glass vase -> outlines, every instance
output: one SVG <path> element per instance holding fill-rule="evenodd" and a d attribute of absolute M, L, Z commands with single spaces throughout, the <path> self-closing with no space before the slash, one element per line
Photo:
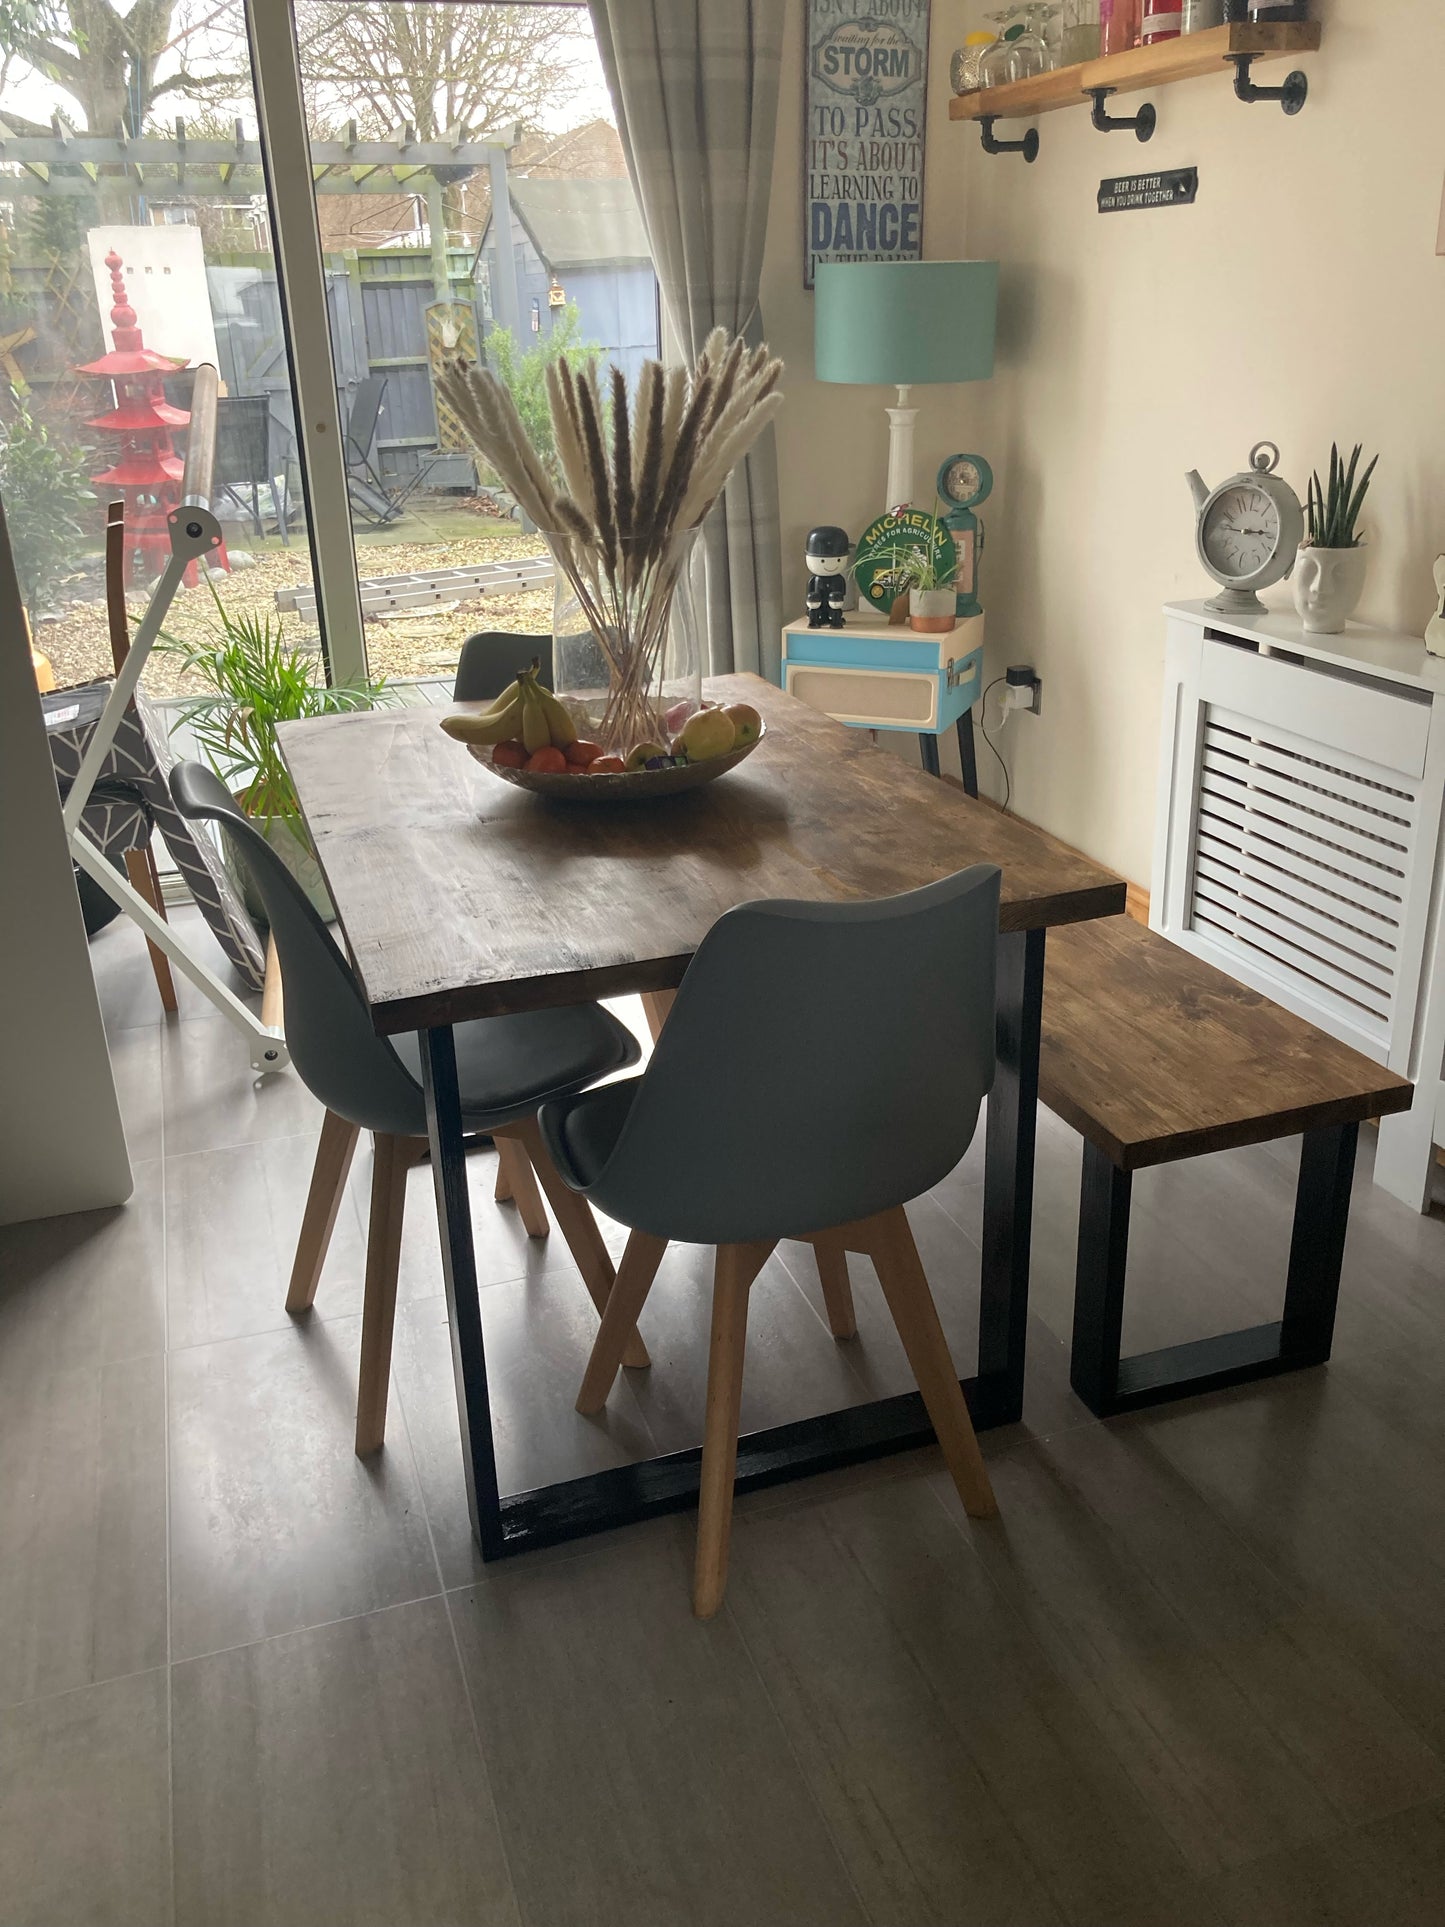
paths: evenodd
<path fill-rule="evenodd" d="M 660 547 L 623 542 L 616 544 L 615 566 L 608 568 L 597 548 L 566 532 L 543 532 L 556 566 L 553 626 L 553 677 L 555 693 L 568 706 L 581 732 L 608 753 L 626 757 L 643 744 L 665 753 L 689 717 L 702 706 L 703 634 L 700 621 L 702 557 L 698 528 L 671 535 Z"/>

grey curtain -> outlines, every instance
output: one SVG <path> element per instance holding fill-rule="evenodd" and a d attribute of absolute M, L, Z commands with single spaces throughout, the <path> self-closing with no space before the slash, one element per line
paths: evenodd
<path fill-rule="evenodd" d="M 669 321 L 685 351 L 693 358 L 716 325 L 756 343 L 764 339 L 758 296 L 772 178 L 782 42 L 787 9 L 776 0 L 590 0 L 591 15 Z M 709 648 L 713 671 L 750 670 L 779 680 L 782 607 L 777 459 L 771 428 L 733 478 L 704 530 Z"/>

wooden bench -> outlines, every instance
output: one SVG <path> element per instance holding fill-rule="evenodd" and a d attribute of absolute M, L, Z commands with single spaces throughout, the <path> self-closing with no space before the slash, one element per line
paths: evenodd
<path fill-rule="evenodd" d="M 1051 931 L 1047 956 L 1040 1077 L 1040 1099 L 1085 1138 L 1071 1360 L 1072 1389 L 1100 1417 L 1323 1362 L 1329 1358 L 1347 1225 L 1359 1122 L 1410 1108 L 1412 1085 L 1131 920 L 1117 917 Z M 1120 1359 L 1132 1172 L 1142 1168 L 1299 1134 L 1304 1141 L 1281 1321 Z"/>

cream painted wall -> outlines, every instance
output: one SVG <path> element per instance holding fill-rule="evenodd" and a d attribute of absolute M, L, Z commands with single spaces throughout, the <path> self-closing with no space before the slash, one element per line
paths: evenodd
<path fill-rule="evenodd" d="M 999 369 L 992 384 L 921 391 L 919 483 L 951 448 L 976 445 L 997 467 L 983 575 L 991 673 L 1028 658 L 1045 677 L 1044 715 L 1012 720 L 1006 738 L 1016 809 L 1144 883 L 1151 861 L 1164 600 L 1205 593 L 1183 473 L 1196 465 L 1211 483 L 1240 468 L 1257 438 L 1279 441 L 1285 473 L 1302 494 L 1309 466 L 1326 462 L 1332 436 L 1383 454 L 1367 514 L 1373 557 L 1363 617 L 1419 633 L 1431 610 L 1431 560 L 1445 545 L 1445 260 L 1434 254 L 1445 161 L 1439 82 L 1445 70 L 1445 5 L 1439 0 L 1318 0 L 1325 46 L 1307 62 L 1312 96 L 1300 118 L 1236 102 L 1226 78 L 1157 90 L 1160 129 L 1150 146 L 1093 132 L 1082 110 L 1043 117 L 1040 162 L 983 156 L 975 128 L 947 121 L 947 57 L 984 6 L 934 0 L 924 251 L 931 257 L 996 257 L 1003 263 Z M 801 540 L 812 521 L 836 518 L 854 533 L 879 506 L 886 458 L 885 392 L 820 386 L 811 380 L 811 298 L 801 291 L 801 0 L 792 1 L 763 301 L 770 338 L 789 363 L 788 404 L 779 425 L 786 589 L 801 588 Z M 1198 164 L 1201 190 L 1196 207 L 1100 217 L 1093 203 L 1102 174 Z"/>

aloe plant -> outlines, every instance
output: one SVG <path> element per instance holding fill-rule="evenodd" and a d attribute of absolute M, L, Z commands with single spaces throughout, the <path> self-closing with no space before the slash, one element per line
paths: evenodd
<path fill-rule="evenodd" d="M 1347 549 L 1359 546 L 1362 538 L 1357 529 L 1358 518 L 1379 457 L 1373 458 L 1357 484 L 1356 477 L 1363 446 L 1356 444 L 1347 466 L 1342 458 L 1337 444 L 1332 444 L 1327 485 L 1322 485 L 1318 471 L 1311 476 L 1307 502 L 1307 542 L 1309 546 L 1330 549 Z"/>

